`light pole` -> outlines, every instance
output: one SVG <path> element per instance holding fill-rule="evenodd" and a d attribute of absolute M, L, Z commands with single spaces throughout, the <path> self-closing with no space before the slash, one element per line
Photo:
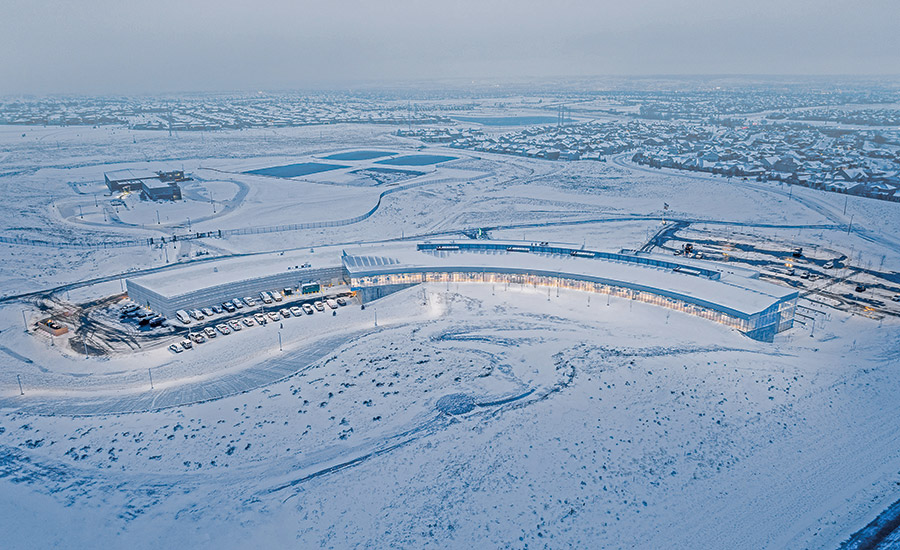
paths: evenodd
<path fill-rule="evenodd" d="M 19 374 L 16 375 L 17 380 L 20 390 L 20 395 L 24 395 L 24 392 Z"/>
<path fill-rule="evenodd" d="M 852 224 L 854 215 L 852 214 L 851 213 L 850 223 L 849 221 L 848 230 L 848 234 L 849 236 L 852 230 Z"/>

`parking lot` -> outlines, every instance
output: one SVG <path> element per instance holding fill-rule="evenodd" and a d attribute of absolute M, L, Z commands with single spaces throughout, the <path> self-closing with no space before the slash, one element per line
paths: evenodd
<path fill-rule="evenodd" d="M 257 297 L 251 297 L 250 306 L 243 297 L 231 299 L 229 310 L 222 303 L 195 311 L 200 318 L 189 317 L 190 323 L 185 323 L 176 318 L 166 318 L 129 300 L 125 294 L 112 295 L 89 303 L 74 304 L 56 297 L 46 297 L 35 302 L 42 315 L 64 323 L 72 329 L 64 336 L 52 337 L 43 331 L 35 330 L 34 334 L 47 338 L 52 346 L 63 346 L 80 355 L 99 356 L 134 352 L 168 346 L 172 353 L 179 353 L 225 338 L 236 331 L 256 329 L 271 325 L 278 327 L 285 322 L 301 322 L 302 318 L 320 315 L 337 315 L 340 309 L 360 302 L 346 287 L 327 287 L 316 293 L 281 295 L 267 304 Z M 240 301 L 241 308 L 234 307 L 234 300 Z"/>

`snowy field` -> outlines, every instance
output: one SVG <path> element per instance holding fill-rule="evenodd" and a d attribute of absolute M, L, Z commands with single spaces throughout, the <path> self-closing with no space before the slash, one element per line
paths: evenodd
<path fill-rule="evenodd" d="M 138 548 L 354 547 L 453 548 L 834 548 L 900 497 L 900 452 L 895 419 L 900 412 L 900 326 L 895 317 L 868 318 L 820 306 L 813 325 L 798 326 L 765 345 L 701 318 L 605 296 L 477 284 L 430 284 L 388 296 L 362 310 L 356 302 L 331 314 L 283 321 L 281 352 L 275 324 L 242 331 L 175 356 L 160 346 L 106 357 L 91 357 L 23 331 L 23 320 L 39 317 L 41 295 L 0 302 L 0 515 L 4 520 L 3 548 L 112 546 Z M 429 147 L 392 135 L 385 126 L 333 125 L 325 127 L 176 134 L 111 128 L 0 128 L 0 185 L 6 194 L 0 236 L 85 244 L 67 249 L 0 243 L 1 297 L 53 289 L 53 300 L 77 304 L 118 293 L 126 273 L 212 257 L 310 248 L 337 253 L 342 245 L 433 234 L 465 239 L 464 232 L 484 227 L 491 238 L 582 243 L 592 249 L 640 248 L 673 218 L 690 223 L 683 235 L 771 243 L 848 256 L 857 265 L 885 271 L 900 271 L 900 213 L 894 204 L 848 197 L 818 191 L 637 168 L 621 157 L 607 163 L 546 161 Z M 354 149 L 460 157 L 393 184 L 359 185 L 354 171 L 376 160 L 340 161 L 351 167 L 287 180 L 242 173 L 251 169 L 303 162 Z M 184 185 L 185 201 L 149 204 L 129 195 L 114 205 L 102 183 L 103 172 L 124 167 L 182 168 L 196 179 Z M 364 221 L 333 227 L 192 240 L 159 247 L 91 248 L 90 244 L 182 234 L 201 231 L 349 219 L 379 207 Z M 382 196 L 389 185 L 405 188 Z"/>

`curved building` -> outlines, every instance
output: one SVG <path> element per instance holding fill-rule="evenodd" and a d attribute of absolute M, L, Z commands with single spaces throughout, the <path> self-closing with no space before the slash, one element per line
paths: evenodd
<path fill-rule="evenodd" d="M 342 252 L 343 278 L 366 302 L 423 282 L 461 282 L 506 283 L 573 289 L 611 295 L 657 305 L 698 316 L 732 327 L 753 339 L 771 342 L 777 333 L 792 327 L 798 294 L 796 290 L 761 281 L 758 272 L 717 263 L 628 251 L 614 253 L 588 250 L 567 244 L 482 241 L 452 242 L 448 241 L 363 247 Z"/>

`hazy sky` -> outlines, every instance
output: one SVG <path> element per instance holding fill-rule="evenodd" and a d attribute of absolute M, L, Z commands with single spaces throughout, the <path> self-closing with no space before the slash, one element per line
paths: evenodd
<path fill-rule="evenodd" d="M 166 91 L 287 89 L 347 85 L 382 80 L 420 80 L 442 78 L 512 78 L 554 76 L 676 74 L 900 74 L 900 0 L 584 0 L 458 0 L 428 1 L 400 0 L 236 1 L 228 0 L 86 0 L 80 1 L 0 0 L 0 93 L 133 93 Z"/>

